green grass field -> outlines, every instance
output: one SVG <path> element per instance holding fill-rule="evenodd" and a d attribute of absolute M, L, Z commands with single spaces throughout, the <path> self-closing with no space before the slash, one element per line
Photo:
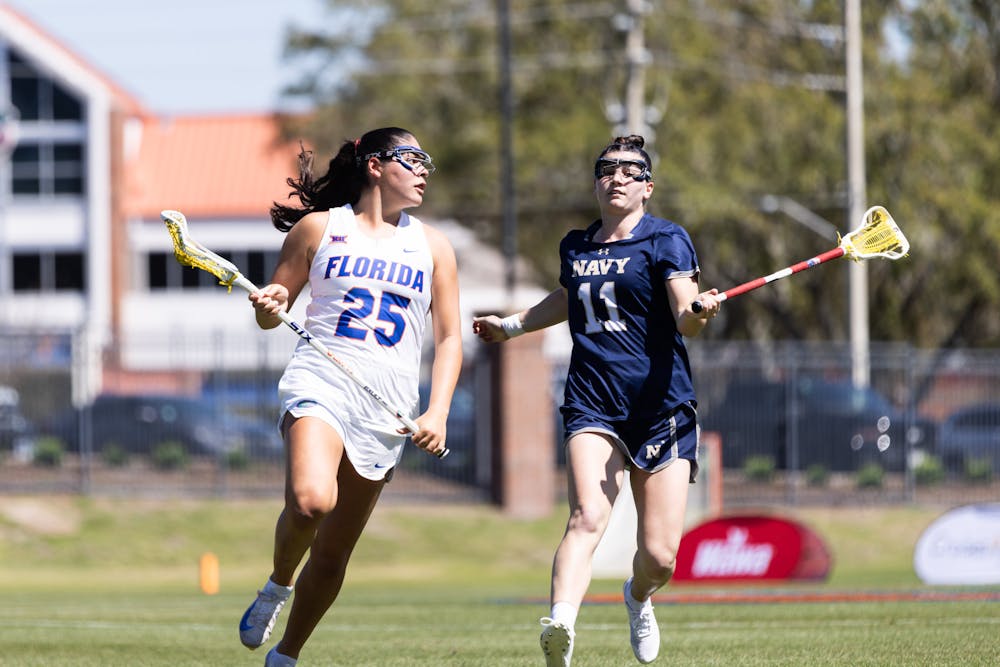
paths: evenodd
<path fill-rule="evenodd" d="M 222 502 L 0 498 L 0 666 L 262 666 L 264 649 L 251 653 L 239 644 L 235 626 L 267 572 L 277 500 Z M 562 515 L 538 521 L 513 521 L 486 507 L 405 506 L 386 504 L 378 509 L 349 569 L 346 589 L 303 652 L 301 666 L 513 666 L 543 664 L 537 644 L 538 618 L 546 613 L 549 561 L 562 529 Z M 657 665 L 1000 665 L 1000 602 L 917 602 L 901 601 L 833 603 L 673 604 L 670 598 L 706 590 L 676 585 L 658 599 L 657 612 L 665 642 Z M 942 510 L 843 508 L 792 512 L 826 538 L 836 560 L 832 577 L 824 584 L 781 588 L 785 591 L 922 591 L 910 563 L 916 538 Z M 621 605 L 587 604 L 580 613 L 574 667 L 634 665 Z M 221 593 L 209 597 L 198 590 L 198 558 L 208 550 L 218 555 L 221 565 Z M 591 593 L 620 591 L 620 580 L 595 580 Z"/>

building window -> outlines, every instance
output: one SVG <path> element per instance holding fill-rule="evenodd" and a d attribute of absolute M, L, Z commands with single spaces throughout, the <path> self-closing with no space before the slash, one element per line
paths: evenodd
<path fill-rule="evenodd" d="M 83 292 L 86 288 L 85 256 L 80 252 L 20 252 L 12 254 L 13 292 L 41 292 L 68 291 Z"/>
<path fill-rule="evenodd" d="M 206 271 L 185 267 L 176 262 L 172 252 L 151 252 L 147 257 L 146 265 L 147 271 L 147 286 L 152 291 L 175 289 L 200 289 L 217 288 L 218 280 Z M 279 251 L 243 250 L 234 251 L 222 250 L 216 253 L 234 263 L 248 280 L 257 285 L 263 285 L 270 281 L 279 256 Z"/>
<path fill-rule="evenodd" d="M 80 143 L 31 142 L 22 142 L 14 149 L 11 159 L 12 192 L 16 195 L 82 195 L 84 191 L 84 149 Z"/>
<path fill-rule="evenodd" d="M 12 259 L 13 277 L 13 291 L 39 291 L 41 288 L 41 256 L 36 254 L 14 254 Z"/>
<path fill-rule="evenodd" d="M 11 49 L 7 52 L 11 84 L 11 102 L 19 111 L 21 121 L 82 121 L 84 116 L 83 106 L 78 98 L 57 82 L 41 73 L 25 60 L 15 50 Z"/>
<path fill-rule="evenodd" d="M 52 144 L 52 193 L 57 194 L 82 194 L 84 190 L 84 152 L 82 144 Z"/>
<path fill-rule="evenodd" d="M 86 187 L 85 108 L 80 98 L 55 80 L 45 75 L 20 56 L 16 50 L 8 48 L 6 52 L 10 79 L 10 103 L 18 109 L 22 130 L 22 139 L 11 155 L 11 191 L 14 195 L 43 197 L 83 195 Z M 31 133 L 23 131 L 30 126 Z"/>
<path fill-rule="evenodd" d="M 169 288 L 169 280 L 168 275 L 170 271 L 169 262 L 170 256 L 166 253 L 155 252 L 149 254 L 147 258 L 147 288 L 154 291 Z"/>
<path fill-rule="evenodd" d="M 61 291 L 65 290 L 83 292 L 86 284 L 84 253 L 76 252 L 61 252 L 53 254 L 54 264 L 53 284 L 56 291 Z"/>

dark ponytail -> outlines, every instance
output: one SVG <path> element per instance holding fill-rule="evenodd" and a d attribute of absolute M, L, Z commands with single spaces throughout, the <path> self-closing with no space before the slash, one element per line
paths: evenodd
<path fill-rule="evenodd" d="M 367 169 L 365 156 L 389 149 L 412 138 L 413 134 L 403 128 L 390 127 L 371 130 L 358 139 L 345 141 L 329 163 L 326 174 L 318 178 L 313 178 L 313 152 L 302 147 L 299 156 L 299 175 L 297 179 L 288 178 L 287 183 L 292 189 L 288 197 L 298 197 L 302 207 L 287 206 L 274 202 L 270 212 L 273 225 L 280 231 L 287 232 L 303 217 L 312 212 L 357 203 L 363 190 L 367 185 Z"/>

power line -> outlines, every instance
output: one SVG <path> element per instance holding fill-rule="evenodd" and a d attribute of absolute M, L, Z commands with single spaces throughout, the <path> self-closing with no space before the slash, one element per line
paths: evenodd
<path fill-rule="evenodd" d="M 680 9 L 673 3 L 664 3 L 655 10 L 658 15 L 706 24 L 713 24 L 736 30 L 763 32 L 781 38 L 794 37 L 841 45 L 845 40 L 843 26 L 806 21 L 786 16 L 770 16 L 765 20 L 751 19 L 737 11 L 710 9 L 698 3 L 689 2 L 689 10 Z M 385 32 L 423 33 L 428 32 L 450 32 L 468 28 L 497 29 L 497 17 L 492 5 L 478 4 L 472 7 L 466 5 L 461 9 L 414 15 L 389 17 L 376 28 Z M 512 27 L 534 24 L 554 20 L 588 20 L 614 17 L 622 13 L 621 2 L 600 1 L 571 3 L 563 5 L 534 7 L 510 11 L 509 22 Z M 644 3 L 649 5 L 648 14 L 653 12 L 651 3 Z"/>
<path fill-rule="evenodd" d="M 490 54 L 475 58 L 441 58 L 416 60 L 408 59 L 397 59 L 373 63 L 367 66 L 365 71 L 356 72 L 357 76 L 419 75 L 423 74 L 448 75 L 489 72 L 495 71 L 497 64 L 496 58 Z M 607 66 L 610 62 L 621 61 L 621 54 L 609 51 L 589 51 L 587 52 L 558 52 L 540 53 L 527 56 L 522 55 L 512 60 L 511 68 L 514 73 L 531 73 L 539 70 L 552 69 L 589 69 Z"/>
<path fill-rule="evenodd" d="M 650 51 L 654 64 L 667 69 L 684 71 L 721 73 L 730 80 L 765 83 L 781 87 L 798 87 L 811 90 L 840 92 L 847 89 L 843 75 L 830 75 L 814 73 L 803 73 L 752 66 L 742 62 L 718 59 L 681 59 L 663 51 Z M 361 77 L 477 74 L 496 70 L 496 58 L 488 55 L 476 58 L 441 58 L 416 60 L 400 59 L 371 63 L 354 75 Z M 513 74 L 529 74 L 539 71 L 556 69 L 569 70 L 593 70 L 627 64 L 624 56 L 619 51 L 603 50 L 582 52 L 549 52 L 514 56 L 511 66 Z"/>
<path fill-rule="evenodd" d="M 750 19 L 744 14 L 729 10 L 710 9 L 698 3 L 688 2 L 691 12 L 679 11 L 676 6 L 666 2 L 659 10 L 665 15 L 686 20 L 695 20 L 701 23 L 708 23 L 743 31 L 747 30 L 762 31 L 780 37 L 793 37 L 809 39 L 830 43 L 841 43 L 845 41 L 843 25 L 809 22 L 785 16 L 769 16 L 766 20 Z"/>
<path fill-rule="evenodd" d="M 702 72 L 720 72 L 729 79 L 747 82 L 766 83 L 780 87 L 797 87 L 812 90 L 841 92 L 847 89 L 844 75 L 831 75 L 815 73 L 804 73 L 753 66 L 742 61 L 704 58 L 700 59 L 686 58 L 682 59 L 664 51 L 652 51 L 655 64 L 669 69 Z"/>
<path fill-rule="evenodd" d="M 396 17 L 380 26 L 384 31 L 413 33 L 422 32 L 451 32 L 457 29 L 470 28 L 495 29 L 499 26 L 494 8 L 484 5 L 471 8 L 467 7 L 463 10 L 437 12 L 414 16 Z M 552 7 L 547 6 L 511 11 L 508 19 L 511 27 L 534 24 L 555 19 L 564 20 L 586 20 L 604 18 L 609 18 L 619 11 L 616 3 L 604 2 L 574 3 Z"/>
<path fill-rule="evenodd" d="M 632 47 L 624 54 L 617 50 L 593 50 L 565 52 L 512 53 L 511 71 L 515 74 L 528 74 L 547 69 L 582 70 L 624 66 L 631 69 L 652 64 L 671 69 L 721 73 L 729 79 L 824 91 L 842 91 L 847 88 L 843 76 L 799 72 L 754 66 L 744 62 L 720 59 L 682 60 L 662 50 L 651 52 L 642 45 L 640 54 Z M 657 14 L 704 24 L 712 24 L 735 30 L 758 30 L 780 37 L 796 36 L 834 43 L 843 42 L 843 26 L 806 22 L 782 16 L 765 21 L 748 19 L 738 12 L 709 9 L 690 2 L 687 9 L 677 9 L 675 5 L 661 6 L 656 9 Z M 510 11 L 509 25 L 524 25 L 549 20 L 581 20 L 608 18 L 619 22 L 636 23 L 653 14 L 652 6 L 640 0 L 629 0 L 624 14 L 618 2 L 581 2 L 552 7 L 548 6 Z M 478 57 L 448 57 L 371 61 L 362 69 L 355 71 L 355 75 L 366 77 L 401 75 L 451 75 L 496 71 L 495 56 L 486 55 Z M 497 14 L 485 3 L 464 10 L 444 11 L 399 18 L 375 28 L 380 34 L 403 33 L 453 32 L 474 27 L 497 29 Z M 628 35 L 634 37 L 638 30 L 624 25 Z"/>

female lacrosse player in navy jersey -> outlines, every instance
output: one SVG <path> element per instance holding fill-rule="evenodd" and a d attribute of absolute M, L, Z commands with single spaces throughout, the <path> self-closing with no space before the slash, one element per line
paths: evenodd
<path fill-rule="evenodd" d="M 374 130 L 342 145 L 323 177 L 311 178 L 311 153 L 302 151 L 300 180 L 288 179 L 303 207 L 275 205 L 270 212 L 276 228 L 287 233 L 271 283 L 250 296 L 259 326 L 268 330 L 280 324 L 277 312 L 289 309 L 307 284 L 311 299 L 304 328 L 344 362 L 371 388 L 417 421 L 418 433 L 403 433 L 393 417 L 312 346 L 301 339 L 279 383 L 280 426 L 286 445 L 285 507 L 276 523 L 272 573 L 240 621 L 240 641 L 252 650 L 266 642 L 291 591 L 295 572 L 307 549 L 310 555 L 295 581 L 295 595 L 283 637 L 266 656 L 265 667 L 294 666 L 304 644 L 339 593 L 351 553 L 395 465 L 399 462 L 407 434 L 419 448 L 438 453 L 445 448 L 446 421 L 462 361 L 456 258 L 451 245 L 444 235 L 405 212 L 421 203 L 433 162 L 409 131 L 392 127 Z M 428 409 L 417 417 L 420 359 L 428 312 L 432 317 L 434 355 Z"/>
<path fill-rule="evenodd" d="M 623 584 L 632 648 L 640 663 L 652 662 L 659 652 L 659 631 L 649 598 L 671 578 L 683 527 L 688 486 L 696 476 L 698 432 L 691 372 L 683 337 L 696 335 L 720 311 L 717 290 L 698 292 L 698 260 L 689 236 L 682 227 L 644 212 L 653 190 L 650 159 L 641 136 L 618 137 L 603 150 L 596 161 L 594 186 L 602 217 L 586 229 L 570 231 L 560 244 L 560 287 L 531 308 L 502 319 L 492 315 L 474 319 L 473 330 L 484 342 L 498 342 L 568 320 L 573 342 L 563 407 L 570 516 L 552 565 L 551 616 L 542 619 L 541 645 L 549 667 L 571 665 L 577 613 L 590 582 L 592 557 L 604 532 L 627 468 L 638 517 L 637 551 L 632 562 L 633 575 Z M 704 307 L 696 314 L 690 306 L 697 299 Z"/>

